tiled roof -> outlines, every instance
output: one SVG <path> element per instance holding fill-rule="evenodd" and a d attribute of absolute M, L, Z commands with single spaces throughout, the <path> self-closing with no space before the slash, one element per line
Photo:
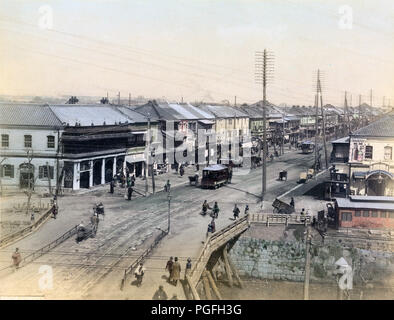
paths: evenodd
<path fill-rule="evenodd" d="M 353 133 L 352 136 L 360 136 L 383 137 L 394 137 L 394 112 L 391 112 L 385 115 L 384 115 L 379 119 L 362 128 L 361 128 Z"/>
<path fill-rule="evenodd" d="M 50 108 L 46 105 L 34 104 L 23 104 L 5 103 L 0 105 L 0 125 L 21 126 L 34 126 L 57 127 L 61 127 L 62 125 L 61 121 L 57 118 Z"/>
<path fill-rule="evenodd" d="M 115 106 L 115 108 L 125 115 L 129 120 L 130 123 L 144 123 L 148 122 L 148 118 L 142 114 L 139 113 L 135 111 L 130 107 L 124 106 Z M 152 119 L 151 117 L 151 121 L 156 121 Z"/>
<path fill-rule="evenodd" d="M 236 107 L 225 106 L 219 105 L 201 105 L 198 107 L 207 112 L 208 112 L 212 113 L 215 117 L 222 118 L 228 118 L 241 117 L 248 118 L 249 116 L 240 109 Z"/>
<path fill-rule="evenodd" d="M 113 125 L 116 123 L 124 123 L 129 122 L 129 119 L 123 114 L 111 106 L 109 105 L 98 104 L 96 105 L 67 105 L 51 105 L 50 107 L 53 112 L 62 123 L 67 123 L 71 126 L 75 126 L 76 123 L 78 123 L 82 126 L 91 126 L 92 124 L 98 126 L 105 124 L 108 125 Z"/>

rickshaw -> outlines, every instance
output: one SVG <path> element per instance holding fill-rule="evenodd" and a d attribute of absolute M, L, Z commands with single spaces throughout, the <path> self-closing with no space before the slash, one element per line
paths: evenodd
<path fill-rule="evenodd" d="M 292 206 L 278 199 L 275 199 L 272 205 L 274 208 L 273 212 L 275 213 L 284 214 L 291 214 L 291 213 L 295 212 L 295 208 Z"/>
<path fill-rule="evenodd" d="M 283 180 L 287 181 L 287 171 L 285 170 L 281 171 L 279 173 L 279 180 L 283 181 Z"/>

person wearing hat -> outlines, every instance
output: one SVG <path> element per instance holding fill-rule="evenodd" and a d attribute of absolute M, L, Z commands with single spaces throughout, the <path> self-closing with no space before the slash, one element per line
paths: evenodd
<path fill-rule="evenodd" d="M 186 280 L 186 275 L 187 275 L 191 273 L 192 264 L 191 263 L 191 259 L 190 256 L 187 260 L 185 271 L 185 278 Z"/>
<path fill-rule="evenodd" d="M 170 277 L 172 282 L 176 287 L 177 285 L 177 283 L 180 278 L 181 267 L 178 261 L 178 259 L 179 258 L 175 257 L 174 262 L 172 266 L 171 275 Z"/>
<path fill-rule="evenodd" d="M 158 289 L 154 294 L 152 300 L 167 300 L 168 298 L 168 297 L 165 291 L 164 290 L 162 285 L 160 285 Z"/>
<path fill-rule="evenodd" d="M 142 263 L 140 263 L 140 264 L 136 270 L 135 272 L 135 276 L 137 280 L 137 287 L 140 287 L 142 283 L 143 277 L 146 269 L 144 268 Z"/>
<path fill-rule="evenodd" d="M 172 269 L 174 261 L 173 263 L 173 257 L 170 257 L 170 258 L 167 262 L 165 269 L 166 270 L 170 273 L 169 274 L 168 281 L 170 282 L 172 281 L 171 276 Z"/>
<path fill-rule="evenodd" d="M 19 265 L 22 260 L 21 255 L 18 248 L 16 248 L 14 253 L 12 255 L 13 264 L 15 268 L 15 272 L 19 267 Z"/>

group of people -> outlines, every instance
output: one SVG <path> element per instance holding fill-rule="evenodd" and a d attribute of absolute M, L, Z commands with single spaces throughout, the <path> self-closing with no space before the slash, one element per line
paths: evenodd
<path fill-rule="evenodd" d="M 127 172 L 126 176 L 121 172 L 116 175 L 113 178 L 110 183 L 110 193 L 113 194 L 114 192 L 115 185 L 116 181 L 120 181 L 121 182 L 121 186 L 122 188 L 127 187 L 127 199 L 130 200 L 133 192 L 133 188 L 135 184 L 135 179 L 136 181 L 135 175 L 132 175 L 128 173 Z"/>
<path fill-rule="evenodd" d="M 179 279 L 180 279 L 181 267 L 178 261 L 178 257 L 175 257 L 173 260 L 173 257 L 170 257 L 170 258 L 167 262 L 165 269 L 166 270 L 169 272 L 168 282 L 173 285 L 176 286 Z M 188 263 L 192 262 L 191 261 L 190 257 L 188 260 Z"/>
<path fill-rule="evenodd" d="M 178 257 L 170 257 L 166 264 L 165 269 L 169 273 L 168 279 L 168 283 L 173 284 L 171 285 L 177 286 L 178 281 L 181 277 L 181 266 L 179 262 Z M 136 286 L 139 287 L 142 285 L 143 278 L 145 274 L 146 269 L 141 262 L 136 269 L 134 273 L 136 280 Z M 152 298 L 154 300 L 167 300 L 168 296 L 164 290 L 163 285 L 160 285 L 158 289 L 154 294 Z M 185 268 L 185 280 L 187 274 L 190 274 L 192 266 L 191 259 L 192 258 L 188 258 Z M 175 293 L 170 300 L 178 300 L 177 296 Z"/>

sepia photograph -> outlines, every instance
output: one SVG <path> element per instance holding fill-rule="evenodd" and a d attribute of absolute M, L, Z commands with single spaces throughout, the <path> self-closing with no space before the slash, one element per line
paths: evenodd
<path fill-rule="evenodd" d="M 198 316 L 246 319 L 246 301 L 331 300 L 394 300 L 394 2 L 366 0 L 0 0 L 0 300 L 103 300 L 151 301 L 143 319 Z"/>

